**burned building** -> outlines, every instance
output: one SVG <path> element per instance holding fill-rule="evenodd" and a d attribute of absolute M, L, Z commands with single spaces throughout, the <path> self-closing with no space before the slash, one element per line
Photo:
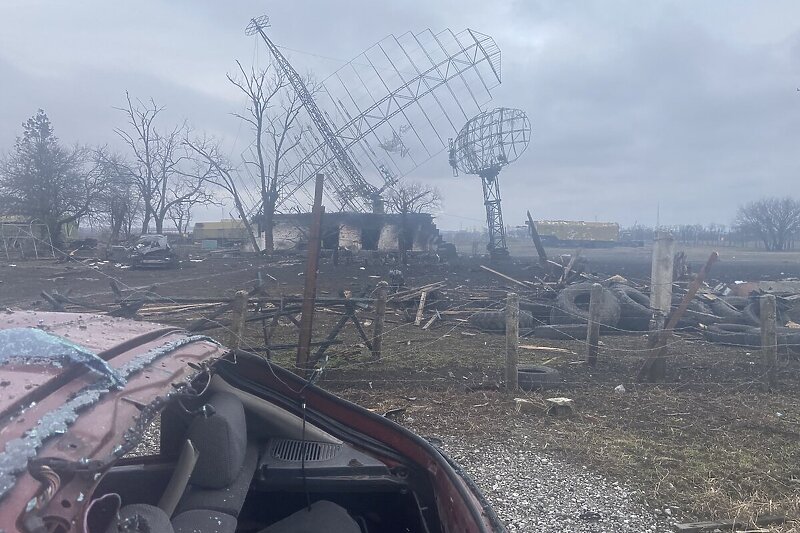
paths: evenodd
<path fill-rule="evenodd" d="M 401 236 L 404 224 L 400 214 L 356 213 L 337 212 L 323 215 L 321 232 L 323 248 L 328 249 L 339 247 L 353 251 L 366 250 L 377 250 L 391 252 L 400 250 Z M 276 215 L 273 236 L 275 249 L 302 249 L 306 247 L 312 217 L 310 213 Z M 407 249 L 414 251 L 428 251 L 435 250 L 440 238 L 431 214 L 417 213 L 406 214 L 405 225 Z"/>
<path fill-rule="evenodd" d="M 401 234 L 405 225 L 407 250 L 424 252 L 435 250 L 441 239 L 432 215 L 425 213 L 410 213 L 405 216 L 405 223 L 401 214 L 333 212 L 324 214 L 322 221 L 322 245 L 324 249 L 344 248 L 352 251 L 373 250 L 396 252 L 400 250 Z M 279 250 L 306 249 L 312 217 L 310 213 L 275 214 L 273 231 L 274 249 Z M 195 240 L 220 240 L 245 243 L 249 240 L 243 223 L 237 220 L 226 220 L 218 222 L 197 223 L 194 228 L 193 236 Z M 264 240 L 262 235 L 259 240 L 263 248 Z"/>

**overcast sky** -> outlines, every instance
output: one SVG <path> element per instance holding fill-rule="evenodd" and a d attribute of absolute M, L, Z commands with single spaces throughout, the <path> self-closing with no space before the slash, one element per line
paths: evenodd
<path fill-rule="evenodd" d="M 167 107 L 170 117 L 236 143 L 242 130 L 230 113 L 241 109 L 243 102 L 224 78 L 238 58 L 245 63 L 266 58 L 264 45 L 243 34 L 249 18 L 265 13 L 271 16 L 270 34 L 299 72 L 312 70 L 322 78 L 384 36 L 409 31 L 471 28 L 494 37 L 502 51 L 503 81 L 489 107 L 517 107 L 527 112 L 533 127 L 533 141 L 524 155 L 500 174 L 505 223 L 521 224 L 529 208 L 536 219 L 580 219 L 655 224 L 658 210 L 661 224 L 731 222 L 739 202 L 768 195 L 800 195 L 797 188 L 800 165 L 800 1 L 782 1 L 521 1 L 485 0 L 377 2 L 373 0 L 265 2 L 138 1 L 134 2 L 2 0 L 0 4 L 0 152 L 10 150 L 24 120 L 44 107 L 63 141 L 97 144 L 117 143 L 112 130 L 124 121 L 119 111 L 126 90 L 139 97 L 152 97 Z M 444 193 L 444 211 L 439 217 L 440 228 L 483 226 L 484 216 L 479 178 L 471 176 L 452 177 L 445 153 L 415 171 L 413 177 L 437 185 Z M 228 215 L 218 208 L 198 217 L 209 219 Z"/>

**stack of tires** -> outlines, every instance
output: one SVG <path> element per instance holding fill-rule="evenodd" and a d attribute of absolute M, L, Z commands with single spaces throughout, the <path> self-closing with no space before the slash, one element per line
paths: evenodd
<path fill-rule="evenodd" d="M 706 339 L 714 343 L 753 347 L 760 346 L 760 303 L 758 298 L 731 297 L 717 297 L 710 301 L 698 298 L 692 300 L 676 327 L 680 329 L 697 329 L 702 323 Z M 551 301 L 520 301 L 520 326 L 521 330 L 532 330 L 535 337 L 563 340 L 585 340 L 589 315 L 589 302 L 593 283 L 584 282 L 567 286 Z M 602 289 L 599 318 L 601 327 L 607 334 L 619 331 L 648 331 L 652 315 L 649 296 L 635 288 L 624 284 L 616 283 Z M 505 310 L 477 312 L 468 320 L 472 326 L 485 331 L 505 332 Z M 779 331 L 779 345 L 800 345 L 800 331 L 782 327 L 788 322 L 784 312 L 779 306 L 777 316 Z M 676 293 L 673 297 L 672 305 L 673 311 L 681 304 L 683 296 Z"/>
<path fill-rule="evenodd" d="M 471 326 L 484 331 L 501 333 L 505 332 L 506 318 L 506 314 L 505 310 L 495 310 L 491 311 L 483 311 L 475 313 L 469 317 L 468 322 Z M 535 326 L 535 322 L 531 313 L 526 311 L 520 311 L 519 316 L 519 328 L 531 330 Z"/>
<path fill-rule="evenodd" d="M 760 347 L 762 343 L 760 327 L 760 301 L 758 297 L 747 298 L 731 296 L 718 299 L 711 303 L 711 308 L 721 319 L 720 323 L 711 325 L 705 332 L 705 338 L 710 342 L 727 345 L 750 347 Z M 800 330 L 784 327 L 788 323 L 788 318 L 784 309 L 779 305 L 776 310 L 776 317 L 778 337 L 778 345 L 786 347 L 800 346 Z"/>

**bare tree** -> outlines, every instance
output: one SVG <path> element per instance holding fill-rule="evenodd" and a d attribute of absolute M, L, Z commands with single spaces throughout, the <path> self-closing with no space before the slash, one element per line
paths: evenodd
<path fill-rule="evenodd" d="M 274 249 L 273 233 L 275 212 L 279 197 L 286 180 L 282 165 L 284 157 L 299 144 L 305 130 L 298 122 L 298 117 L 303 106 L 302 102 L 280 69 L 273 67 L 257 71 L 254 66 L 247 72 L 238 60 L 239 75 L 235 77 L 229 74 L 227 79 L 247 97 L 246 113 L 234 115 L 249 125 L 254 136 L 251 157 L 245 162 L 255 168 L 260 180 L 261 192 L 261 217 L 260 229 L 265 235 L 265 250 L 271 253 Z M 309 75 L 304 82 L 311 92 L 316 91 L 316 85 Z"/>
<path fill-rule="evenodd" d="M 127 107 L 119 108 L 126 116 L 128 123 L 128 129 L 119 128 L 114 130 L 131 149 L 133 158 L 127 169 L 139 192 L 143 206 L 142 232 L 147 234 L 151 221 L 155 223 L 155 232 L 162 233 L 165 218 L 181 204 L 195 205 L 199 203 L 209 203 L 213 196 L 206 189 L 205 173 L 197 173 L 195 168 L 190 168 L 196 163 L 186 151 L 184 140 L 189 134 L 186 124 L 179 124 L 168 130 L 161 131 L 157 129 L 157 120 L 165 107 L 157 105 L 152 98 L 147 103 L 140 100 L 133 101 L 130 94 L 126 92 Z"/>
<path fill-rule="evenodd" d="M 173 224 L 180 235 L 184 236 L 188 234 L 188 230 L 192 219 L 192 210 L 195 205 L 185 202 L 184 203 L 174 204 L 168 211 L 167 217 Z"/>
<path fill-rule="evenodd" d="M 109 229 L 109 243 L 119 242 L 120 238 L 125 239 L 130 238 L 132 226 L 141 214 L 142 203 L 140 194 L 129 172 L 129 166 L 122 155 L 110 151 L 105 146 L 95 150 L 93 157 L 104 176 L 106 185 L 98 196 L 95 210 L 93 214 L 93 220 Z"/>
<path fill-rule="evenodd" d="M 739 207 L 736 223 L 743 231 L 752 233 L 763 241 L 767 250 L 779 251 L 784 250 L 791 239 L 800 229 L 800 202 L 790 197 L 770 197 L 748 203 Z"/>
<path fill-rule="evenodd" d="M 441 208 L 442 196 L 438 189 L 418 182 L 407 182 L 394 187 L 386 199 L 386 207 L 389 212 L 401 214 L 401 229 L 399 237 L 399 244 L 402 262 L 407 264 L 407 251 L 413 241 L 413 234 L 408 222 L 408 215 L 412 213 L 420 213 L 432 211 Z"/>
<path fill-rule="evenodd" d="M 104 177 L 92 160 L 89 149 L 81 146 L 68 148 L 61 145 L 45 112 L 41 109 L 23 124 L 23 135 L 17 138 L 13 151 L 0 162 L 0 210 L 3 214 L 25 216 L 39 221 L 47 225 L 54 246 L 58 248 L 63 244 L 63 226 L 78 221 L 91 213 L 95 206 L 95 201 L 104 186 Z"/>
<path fill-rule="evenodd" d="M 188 148 L 202 161 L 209 167 L 210 171 L 205 179 L 225 191 L 233 201 L 237 214 L 242 221 L 251 244 L 256 252 L 261 251 L 246 211 L 239 188 L 241 177 L 237 168 L 233 166 L 221 152 L 219 143 L 206 138 L 199 138 L 194 140 L 187 139 L 185 142 Z"/>

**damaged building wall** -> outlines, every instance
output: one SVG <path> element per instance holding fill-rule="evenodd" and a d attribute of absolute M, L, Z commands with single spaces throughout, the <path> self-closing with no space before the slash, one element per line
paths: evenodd
<path fill-rule="evenodd" d="M 276 220 L 273 229 L 273 243 L 276 250 L 306 249 L 308 240 L 307 233 L 302 226 L 290 220 Z"/>
<path fill-rule="evenodd" d="M 395 223 L 387 222 L 382 226 L 378 243 L 378 249 L 384 251 L 399 250 L 399 243 L 400 225 Z"/>
<path fill-rule="evenodd" d="M 344 248 L 355 251 L 363 249 L 362 236 L 362 228 L 355 224 L 346 222 L 340 225 L 338 229 L 339 236 L 338 239 L 338 246 Z"/>
<path fill-rule="evenodd" d="M 394 214 L 364 213 L 326 213 L 323 217 L 322 237 L 324 249 L 331 249 L 337 246 L 353 251 L 366 250 L 378 250 L 388 252 L 399 252 L 400 236 L 402 225 L 400 215 Z M 274 240 L 276 249 L 290 250 L 295 249 L 305 249 L 311 220 L 310 213 L 280 214 L 275 216 Z M 407 216 L 408 225 L 411 235 L 411 250 L 421 252 L 434 250 L 440 235 L 431 215 L 414 213 Z"/>
<path fill-rule="evenodd" d="M 352 251 L 367 250 L 378 250 L 388 252 L 399 252 L 402 227 L 402 217 L 397 214 L 373 213 L 325 213 L 323 217 L 322 234 L 322 248 L 332 249 L 338 246 Z M 309 230 L 312 218 L 310 213 L 297 213 L 295 214 L 276 214 L 274 219 L 273 238 L 275 250 L 302 250 L 307 248 Z M 409 213 L 406 218 L 410 236 L 410 250 L 422 252 L 435 250 L 439 237 L 439 231 L 434 222 L 432 215 L 423 213 Z M 212 239 L 244 243 L 250 242 L 240 221 L 228 220 L 217 223 L 197 223 L 193 231 L 195 240 Z M 262 236 L 257 238 L 259 245 L 263 247 L 265 241 Z"/>

